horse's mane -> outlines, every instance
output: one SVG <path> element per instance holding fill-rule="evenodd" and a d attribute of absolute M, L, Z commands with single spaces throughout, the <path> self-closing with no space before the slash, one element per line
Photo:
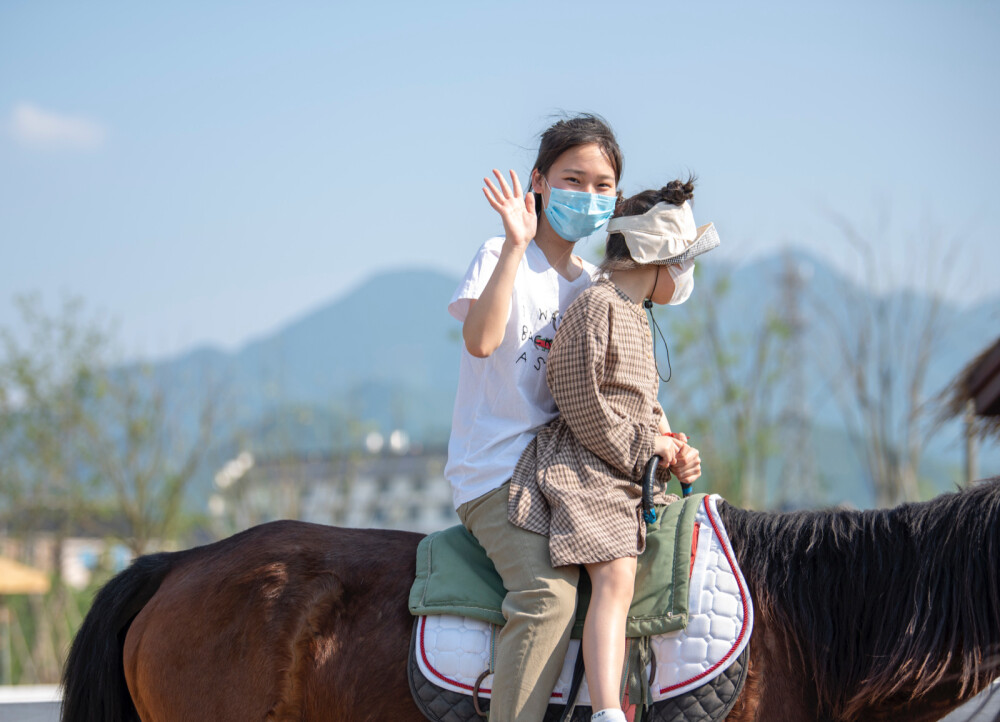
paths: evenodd
<path fill-rule="evenodd" d="M 827 510 L 784 513 L 750 512 L 723 504 L 723 517 L 746 576 L 756 591 L 761 610 L 777 628 L 787 630 L 788 652 L 804 668 L 813 670 L 820 709 L 834 718 L 855 719 L 865 707 L 879 702 L 922 697 L 938 684 L 951 683 L 963 699 L 986 686 L 1000 672 L 1000 482 L 998 478 L 960 492 L 943 495 L 931 501 L 872 511 Z"/>

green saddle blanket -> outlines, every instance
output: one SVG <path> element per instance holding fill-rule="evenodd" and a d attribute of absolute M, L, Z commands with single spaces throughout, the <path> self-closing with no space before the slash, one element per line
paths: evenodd
<path fill-rule="evenodd" d="M 505 624 L 500 607 L 506 593 L 501 580 L 485 551 L 472 534 L 460 525 L 427 536 L 418 544 L 416 574 L 409 597 L 409 609 L 413 615 L 450 614 L 474 618 L 496 625 Z M 666 633 L 684 628 L 688 619 L 688 589 L 695 515 L 705 496 L 698 494 L 657 509 L 658 521 L 647 525 L 646 550 L 638 557 L 635 589 L 625 631 L 629 637 L 643 637 Z M 573 632 L 574 638 L 580 638 L 590 597 L 590 582 L 585 572 L 581 576 L 578 592 L 577 617 Z"/>

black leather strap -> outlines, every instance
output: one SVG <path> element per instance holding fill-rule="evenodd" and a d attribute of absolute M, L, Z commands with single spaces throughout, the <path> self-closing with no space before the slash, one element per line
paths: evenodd
<path fill-rule="evenodd" d="M 565 708 L 559 722 L 569 722 L 572 718 L 576 705 L 584 675 L 583 645 L 581 643 L 575 664 L 571 685 L 568 695 Z"/>

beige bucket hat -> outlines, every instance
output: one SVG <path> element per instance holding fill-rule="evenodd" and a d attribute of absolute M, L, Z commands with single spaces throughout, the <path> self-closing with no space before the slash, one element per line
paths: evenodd
<path fill-rule="evenodd" d="M 687 200 L 679 206 L 662 201 L 640 215 L 624 216 L 611 219 L 607 226 L 607 234 L 618 233 L 623 235 L 630 255 L 635 262 L 642 265 L 649 264 L 663 265 L 683 263 L 720 245 L 720 239 L 712 222 L 696 228 L 690 206 Z"/>

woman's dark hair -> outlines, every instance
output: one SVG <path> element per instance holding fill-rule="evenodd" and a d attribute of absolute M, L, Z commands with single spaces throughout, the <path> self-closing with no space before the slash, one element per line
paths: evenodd
<path fill-rule="evenodd" d="M 643 214 L 662 201 L 677 206 L 692 199 L 696 178 L 691 174 L 686 181 L 674 180 L 658 190 L 652 189 L 643 191 L 618 202 L 614 211 L 613 218 Z M 630 256 L 624 237 L 621 233 L 611 233 L 608 237 L 605 250 L 605 256 L 600 268 L 607 272 L 620 269 L 634 268 L 639 265 Z"/>
<path fill-rule="evenodd" d="M 547 174 L 549 170 L 558 157 L 571 148 L 592 143 L 598 146 L 611 164 L 614 170 L 616 187 L 621 178 L 623 167 L 622 153 L 612 130 L 604 119 L 594 114 L 582 114 L 569 118 L 559 120 L 542 133 L 537 156 L 533 168 L 543 175 Z M 536 214 L 542 213 L 542 200 L 539 194 L 535 193 Z"/>

